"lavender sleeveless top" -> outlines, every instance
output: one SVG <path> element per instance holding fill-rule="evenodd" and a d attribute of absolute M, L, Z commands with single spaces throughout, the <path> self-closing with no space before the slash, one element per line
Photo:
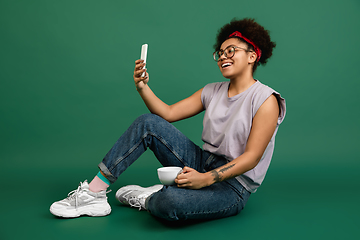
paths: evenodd
<path fill-rule="evenodd" d="M 273 154 L 276 134 L 279 126 L 285 116 L 286 110 L 285 99 L 281 97 L 279 93 L 257 80 L 256 82 L 245 91 L 237 95 L 230 98 L 228 96 L 228 90 L 230 82 L 211 83 L 205 86 L 201 94 L 201 98 L 205 111 L 203 122 L 203 130 L 202 135 L 203 145 L 203 149 L 217 155 L 224 156 L 229 162 L 244 153 L 248 137 L 249 137 L 253 119 L 257 111 L 266 99 L 273 94 L 277 97 L 280 109 L 277 126 L 275 131 L 261 159 L 255 168 L 254 168 L 235 178 L 249 191 L 254 193 L 262 182 L 268 169 Z"/>

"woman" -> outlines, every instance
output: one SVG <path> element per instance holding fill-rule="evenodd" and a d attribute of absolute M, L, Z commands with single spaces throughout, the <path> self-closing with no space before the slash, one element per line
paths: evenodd
<path fill-rule="evenodd" d="M 270 40 L 269 32 L 252 19 L 234 20 L 219 30 L 215 47 L 214 58 L 223 76 L 230 80 L 225 82 L 210 83 L 187 98 L 170 106 L 161 101 L 151 90 L 148 84 L 149 76 L 142 60 L 135 61 L 134 80 L 137 90 L 151 113 L 140 116 L 118 140 L 99 165 L 100 171 L 89 185 L 86 180 L 64 200 L 53 203 L 49 210 L 55 215 L 62 217 L 77 217 L 81 215 L 102 216 L 110 214 L 111 208 L 107 201 L 106 191 L 110 184 L 114 183 L 122 172 L 136 160 L 149 147 L 163 166 L 180 166 L 184 171 L 175 179 L 176 186 L 166 186 L 158 185 L 146 188 L 132 185 L 121 188 L 116 192 L 116 197 L 120 202 L 146 210 L 155 216 L 169 220 L 206 219 L 221 218 L 238 214 L 244 207 L 251 193 L 255 192 L 262 182 L 269 166 L 273 151 L 276 132 L 285 115 L 285 101 L 277 92 L 253 78 L 253 74 L 259 64 L 265 64 L 272 53 L 275 43 Z M 194 116 L 205 110 L 202 138 L 204 142 L 203 149 L 194 144 L 170 123 Z M 145 77 L 141 76 L 145 71 Z"/>

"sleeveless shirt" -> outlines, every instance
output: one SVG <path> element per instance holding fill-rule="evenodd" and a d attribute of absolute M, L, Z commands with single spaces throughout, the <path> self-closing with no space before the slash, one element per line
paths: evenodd
<path fill-rule="evenodd" d="M 230 82 L 220 82 L 207 84 L 204 88 L 201 95 L 201 100 L 205 110 L 203 125 L 202 139 L 204 143 L 203 149 L 217 155 L 225 157 L 229 162 L 243 154 L 245 149 L 252 125 L 252 121 L 257 111 L 267 98 L 274 94 L 278 101 L 280 112 L 276 129 L 259 162 L 254 168 L 235 178 L 249 191 L 254 193 L 262 182 L 268 169 L 273 154 L 275 143 L 275 137 L 279 126 L 285 117 L 286 109 L 285 100 L 278 92 L 256 80 L 256 82 L 243 92 L 230 98 L 228 96 L 228 90 Z"/>

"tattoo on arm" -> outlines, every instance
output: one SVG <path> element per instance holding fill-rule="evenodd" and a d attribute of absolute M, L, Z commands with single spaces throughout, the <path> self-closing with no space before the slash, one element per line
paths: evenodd
<path fill-rule="evenodd" d="M 219 170 L 220 173 L 223 173 L 228 170 L 235 166 L 235 164 L 231 164 L 233 165 L 230 165 Z"/>
<path fill-rule="evenodd" d="M 217 170 L 212 170 L 211 173 L 214 178 L 214 181 L 217 182 L 224 181 L 222 180 L 228 179 L 234 177 L 233 175 L 229 176 L 229 177 L 224 179 L 219 173 L 221 173 L 221 175 L 228 170 L 235 166 L 235 164 L 231 164 L 233 165 L 230 165 L 219 170 L 219 172 L 215 171 Z"/>
<path fill-rule="evenodd" d="M 221 181 L 221 177 L 220 176 L 216 170 L 212 170 L 211 173 L 214 178 L 215 183 L 216 182 L 220 182 Z"/>

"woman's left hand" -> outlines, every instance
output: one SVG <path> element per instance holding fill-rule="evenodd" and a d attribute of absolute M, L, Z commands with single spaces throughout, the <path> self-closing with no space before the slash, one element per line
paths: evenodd
<path fill-rule="evenodd" d="M 212 183 L 211 175 L 208 173 L 200 173 L 194 169 L 189 167 L 184 167 L 182 173 L 179 174 L 175 180 L 175 184 L 176 183 L 178 187 L 193 189 L 198 189 L 211 185 Z"/>

